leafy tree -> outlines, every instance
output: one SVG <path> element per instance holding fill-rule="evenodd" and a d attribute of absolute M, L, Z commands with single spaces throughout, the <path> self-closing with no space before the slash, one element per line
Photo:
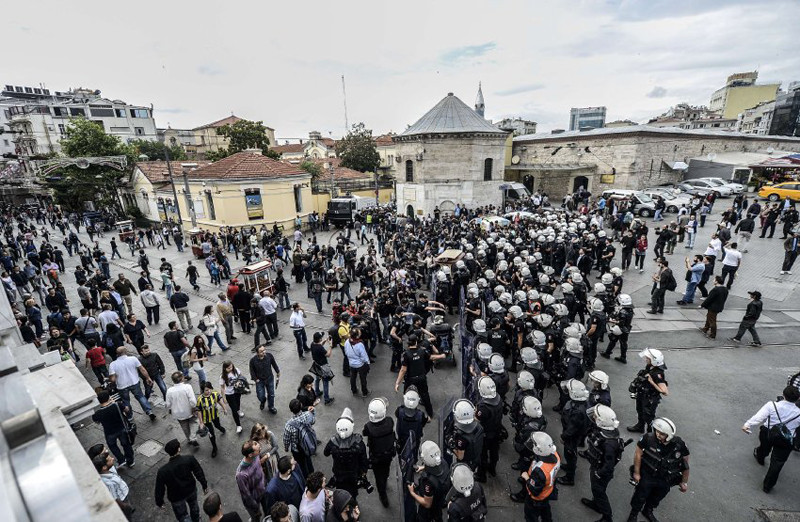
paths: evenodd
<path fill-rule="evenodd" d="M 337 143 L 336 148 L 337 155 L 341 160 L 340 165 L 361 172 L 372 172 L 380 165 L 380 157 L 373 139 L 371 130 L 366 128 L 364 123 L 353 124 L 351 129 L 345 137 Z"/>
<path fill-rule="evenodd" d="M 215 152 L 212 151 L 206 154 L 206 158 L 215 161 L 249 148 L 256 148 L 261 149 L 263 154 L 274 159 L 280 159 L 280 154 L 269 149 L 270 141 L 266 133 L 266 128 L 261 121 L 239 120 L 232 124 L 227 124 L 217 128 L 216 133 L 228 139 L 228 147 Z"/>
<path fill-rule="evenodd" d="M 80 117 L 69 122 L 65 131 L 65 137 L 60 141 L 63 154 L 69 157 L 127 156 L 127 167 L 125 171 L 119 171 L 113 168 L 96 165 L 90 165 L 85 169 L 74 166 L 59 169 L 51 174 L 47 181 L 53 189 L 55 202 L 67 211 L 80 212 L 84 210 L 86 201 L 92 201 L 96 208 L 119 208 L 120 204 L 117 192 L 118 185 L 129 174 L 136 159 L 136 152 L 135 148 L 123 143 L 118 137 L 106 134 L 102 125 Z"/>
<path fill-rule="evenodd" d="M 137 156 L 144 154 L 152 161 L 159 160 L 163 161 L 166 160 L 166 155 L 168 150 L 170 160 L 187 160 L 187 155 L 181 146 L 176 144 L 168 146 L 163 142 L 138 139 L 131 142 L 130 144 L 135 150 Z"/>
<path fill-rule="evenodd" d="M 305 160 L 300 163 L 299 167 L 307 172 L 311 175 L 313 180 L 315 180 L 321 175 L 323 170 L 321 166 L 317 163 L 309 160 Z"/>

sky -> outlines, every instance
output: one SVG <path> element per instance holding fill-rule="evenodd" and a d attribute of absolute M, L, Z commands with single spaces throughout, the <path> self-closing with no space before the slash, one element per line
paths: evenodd
<path fill-rule="evenodd" d="M 364 122 L 375 134 L 404 131 L 450 91 L 472 107 L 481 81 L 489 120 L 518 116 L 538 122 L 539 133 L 568 127 L 569 107 L 607 106 L 607 121 L 626 119 L 643 122 L 680 102 L 704 105 L 729 74 L 758 69 L 760 83 L 800 80 L 796 22 L 800 17 L 800 3 L 795 0 L 623 0 L 519 1 L 485 0 L 384 2 L 372 0 L 281 2 L 180 0 L 124 2 L 29 0 L 4 6 L 4 40 L 7 56 L 0 70 L 1 85 L 40 85 L 60 92 L 77 87 L 100 89 L 105 97 L 153 107 L 157 127 L 191 128 L 235 114 L 274 127 L 280 145 L 284 139 L 303 138 L 316 129 L 326 136 L 341 137 L 346 130 L 342 79 L 345 75 L 348 123 Z"/>

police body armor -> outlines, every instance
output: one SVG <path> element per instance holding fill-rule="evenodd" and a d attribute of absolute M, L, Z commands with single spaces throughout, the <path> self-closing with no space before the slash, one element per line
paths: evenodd
<path fill-rule="evenodd" d="M 481 424 L 476 421 L 473 431 L 469 432 L 463 431 L 456 422 L 453 430 L 457 430 L 459 436 L 468 442 L 468 446 L 464 452 L 463 462 L 469 465 L 473 471 L 477 471 L 480 465 L 480 462 L 484 439 L 484 430 Z"/>
<path fill-rule="evenodd" d="M 502 403 L 505 401 L 505 397 L 509 390 L 509 376 L 507 371 L 503 371 L 502 373 L 489 373 L 489 377 L 493 380 L 496 386 L 497 394 L 500 398 Z"/>
<path fill-rule="evenodd" d="M 369 456 L 370 462 L 381 462 L 391 460 L 396 454 L 396 442 L 394 430 L 394 422 L 390 417 L 386 417 L 377 423 L 368 422 L 365 427 L 369 449 Z"/>
<path fill-rule="evenodd" d="M 597 339 L 601 339 L 605 333 L 608 319 L 606 313 L 601 311 L 602 312 L 592 312 L 591 317 L 597 319 L 597 324 L 595 333 L 593 334 L 593 338 Z"/>
<path fill-rule="evenodd" d="M 344 440 L 337 436 L 332 437 L 332 441 L 335 449 L 331 453 L 333 460 L 332 470 L 334 477 L 339 481 L 350 479 L 354 480 L 361 476 L 361 471 L 362 454 L 365 448 L 363 444 L 363 440 L 361 435 L 357 433 L 352 433 L 354 434 Z"/>
<path fill-rule="evenodd" d="M 512 425 L 516 427 L 516 424 L 521 421 L 524 416 L 521 411 L 524 398 L 529 396 L 541 400 L 541 394 L 537 389 L 529 390 L 518 388 L 515 392 L 510 411 L 510 418 Z"/>
<path fill-rule="evenodd" d="M 678 485 L 682 479 L 682 473 L 686 468 L 682 451 L 685 447 L 685 443 L 677 435 L 665 444 L 661 444 L 654 433 L 648 433 L 643 436 L 645 446 L 642 453 L 641 466 L 641 471 L 652 477 L 665 481 L 671 486 Z"/>
<path fill-rule="evenodd" d="M 597 404 L 600 404 L 611 407 L 611 397 L 610 390 L 596 389 L 590 390 L 590 393 L 587 402 L 589 409 Z"/>
<path fill-rule="evenodd" d="M 419 444 L 423 432 L 424 424 L 424 415 L 422 411 L 418 409 L 409 409 L 402 405 L 397 409 L 397 431 L 398 443 L 401 449 L 409 437 L 409 433 L 415 432 L 417 444 Z"/>
<path fill-rule="evenodd" d="M 634 379 L 629 386 L 629 391 L 632 399 L 642 400 L 645 402 L 660 402 L 661 394 L 649 384 L 647 377 L 651 370 L 658 370 L 657 366 L 649 368 L 645 368 L 639 371 Z"/>
<path fill-rule="evenodd" d="M 632 308 L 628 307 L 623 307 L 618 310 L 616 314 L 617 324 L 620 328 L 624 334 L 629 333 L 631 329 L 632 321 L 634 313 Z"/>
<path fill-rule="evenodd" d="M 448 508 L 449 520 L 482 521 L 486 520 L 486 515 L 488 510 L 482 486 L 476 482 L 473 487 L 469 496 L 456 495 L 452 500 Z"/>
<path fill-rule="evenodd" d="M 498 353 L 506 357 L 508 356 L 508 347 L 506 344 L 507 337 L 504 336 L 502 329 L 488 331 L 488 342 L 492 347 L 492 353 Z"/>
<path fill-rule="evenodd" d="M 405 375 L 405 380 L 410 383 L 424 379 L 426 376 L 428 368 L 426 366 L 425 350 L 419 347 L 413 350 L 411 349 L 406 349 L 405 353 L 407 364 L 407 372 Z"/>
<path fill-rule="evenodd" d="M 589 426 L 589 419 L 586 413 L 586 402 L 569 400 L 565 405 L 561 413 L 562 433 L 562 440 L 566 443 L 564 432 L 577 430 L 571 440 L 576 443 L 580 441 L 586 433 Z"/>
<path fill-rule="evenodd" d="M 500 431 L 502 427 L 503 411 L 503 403 L 499 395 L 491 399 L 487 399 L 481 398 L 477 405 L 477 409 L 480 413 L 480 417 L 479 421 L 483 428 L 484 434 L 487 439 L 496 439 L 500 435 Z"/>
<path fill-rule="evenodd" d="M 533 418 L 523 416 L 518 425 L 514 440 L 514 450 L 519 454 L 531 458 L 533 454 L 532 449 L 529 447 L 531 435 L 536 432 L 545 431 L 547 426 L 547 421 L 545 417 Z"/>
<path fill-rule="evenodd" d="M 433 488 L 432 503 L 431 507 L 426 511 L 435 518 L 441 519 L 441 512 L 444 507 L 446 497 L 452 486 L 450 479 L 450 469 L 447 463 L 443 461 L 436 467 L 431 467 L 425 466 L 420 478 L 429 481 Z M 424 520 L 426 519 L 423 515 L 420 519 Z M 418 508 L 423 510 L 426 508 Z M 417 491 L 418 495 L 421 492 Z"/>
<path fill-rule="evenodd" d="M 587 445 L 584 455 L 589 461 L 592 468 L 600 468 L 604 465 L 606 445 L 610 444 L 615 446 L 615 456 L 616 454 L 615 464 L 621 460 L 625 445 L 624 441 L 620 438 L 618 430 L 602 430 L 598 428 L 592 428 L 588 434 L 586 439 Z"/>

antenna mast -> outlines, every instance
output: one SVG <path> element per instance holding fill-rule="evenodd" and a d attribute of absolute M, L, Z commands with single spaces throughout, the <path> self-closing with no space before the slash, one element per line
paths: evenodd
<path fill-rule="evenodd" d="M 345 128 L 345 134 L 350 131 L 349 130 L 349 126 L 347 114 L 346 92 L 345 83 L 345 78 L 343 74 L 341 77 L 342 81 L 342 85 L 344 102 L 344 106 Z"/>

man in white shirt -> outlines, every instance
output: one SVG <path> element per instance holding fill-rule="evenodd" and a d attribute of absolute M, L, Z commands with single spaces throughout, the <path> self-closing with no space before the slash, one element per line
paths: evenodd
<path fill-rule="evenodd" d="M 123 403 L 128 409 L 128 416 L 132 419 L 132 413 L 130 401 L 131 392 L 139 402 L 146 414 L 150 417 L 151 421 L 156 420 L 156 415 L 152 413 L 152 407 L 142 392 L 140 374 L 144 379 L 148 386 L 152 386 L 153 382 L 145 368 L 141 364 L 137 357 L 128 357 L 126 347 L 118 347 L 117 352 L 118 358 L 109 365 L 109 377 L 116 385 Z"/>
<path fill-rule="evenodd" d="M 160 318 L 160 304 L 158 296 L 154 291 L 152 285 L 147 285 L 145 289 L 140 292 L 140 299 L 146 311 L 148 325 L 152 325 L 154 321 L 158 325 Z"/>
<path fill-rule="evenodd" d="M 737 250 L 737 243 L 733 241 L 728 248 L 725 248 L 725 256 L 722 261 L 723 266 L 721 276 L 724 282 L 727 276 L 728 280 L 726 286 L 730 290 L 737 271 L 740 266 L 742 259 L 742 253 Z"/>
<path fill-rule="evenodd" d="M 300 359 L 305 359 L 304 352 L 311 351 L 307 344 L 307 336 L 305 330 L 305 326 L 304 319 L 306 316 L 304 309 L 296 301 L 292 306 L 293 311 L 290 317 L 289 324 L 296 341 L 298 355 Z"/>
<path fill-rule="evenodd" d="M 781 470 L 792 451 L 792 447 L 788 443 L 776 443 L 773 437 L 769 436 L 770 428 L 782 422 L 793 435 L 800 426 L 800 409 L 796 404 L 800 397 L 800 391 L 792 386 L 787 386 L 783 391 L 783 400 L 767 402 L 760 410 L 743 425 L 742 430 L 749 435 L 752 427 L 760 425 L 759 436 L 760 445 L 754 450 L 753 455 L 759 464 L 764 465 L 766 457 L 771 454 L 769 467 L 762 486 L 764 492 L 769 493 L 776 483 Z"/>
<path fill-rule="evenodd" d="M 197 400 L 191 385 L 184 381 L 184 376 L 180 370 L 172 373 L 171 377 L 174 385 L 167 390 L 165 399 L 167 408 L 173 417 L 179 424 L 189 442 L 190 445 L 199 446 L 196 436 L 196 420 L 195 409 Z"/>
<path fill-rule="evenodd" d="M 272 297 L 272 293 L 267 290 L 262 292 L 262 297 L 259 302 L 259 306 L 263 309 L 265 315 L 267 331 L 271 339 L 277 338 L 279 333 L 277 319 L 277 303 Z"/>
<path fill-rule="evenodd" d="M 114 323 L 118 325 L 120 329 L 124 326 L 118 315 L 116 311 L 113 310 L 110 304 L 107 303 L 103 305 L 103 311 L 98 314 L 97 318 L 98 324 L 99 322 L 101 332 L 105 333 L 107 325 Z"/>

